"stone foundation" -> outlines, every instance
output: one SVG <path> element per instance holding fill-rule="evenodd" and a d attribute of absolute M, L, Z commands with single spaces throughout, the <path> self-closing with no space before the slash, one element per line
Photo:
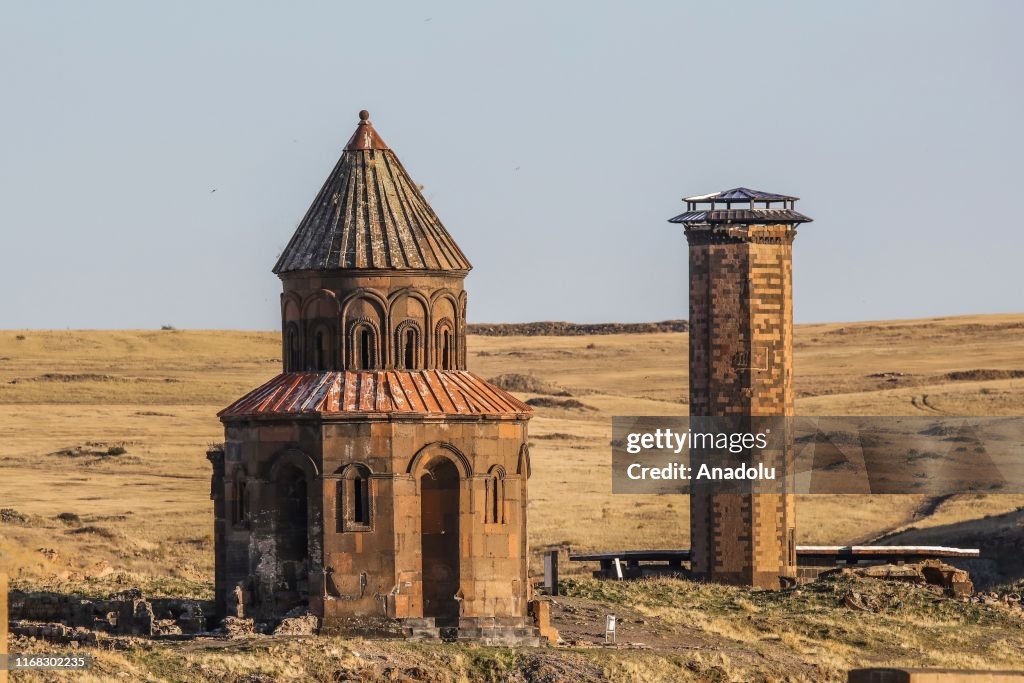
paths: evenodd
<path fill-rule="evenodd" d="M 974 671 L 879 668 L 851 670 L 848 675 L 848 683 L 1024 683 L 1024 671 Z"/>

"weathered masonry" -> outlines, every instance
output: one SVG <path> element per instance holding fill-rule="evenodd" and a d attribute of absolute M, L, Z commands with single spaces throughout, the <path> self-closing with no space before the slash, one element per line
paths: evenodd
<path fill-rule="evenodd" d="M 220 615 L 272 620 L 299 608 L 320 617 L 321 630 L 430 636 L 440 633 L 489 642 L 536 642 L 536 630 L 528 623 L 527 482 L 530 471 L 527 431 L 531 408 L 466 370 L 466 294 L 462 285 L 471 265 L 363 111 L 356 131 L 273 269 L 284 285 L 281 299 L 283 372 L 219 413 L 226 430 L 224 450 L 211 452 L 216 522 L 216 604 Z"/>
<path fill-rule="evenodd" d="M 793 347 L 792 246 L 798 224 L 812 221 L 794 209 L 796 197 L 738 188 L 685 199 L 688 211 L 669 220 L 683 225 L 689 246 L 689 400 L 691 417 L 736 416 L 740 418 L 794 414 L 792 371 Z M 787 493 L 723 493 L 695 484 L 691 496 L 691 565 L 694 576 L 718 582 L 773 587 L 796 579 L 795 498 Z M 787 447 L 771 465 L 785 469 L 793 450 Z"/>

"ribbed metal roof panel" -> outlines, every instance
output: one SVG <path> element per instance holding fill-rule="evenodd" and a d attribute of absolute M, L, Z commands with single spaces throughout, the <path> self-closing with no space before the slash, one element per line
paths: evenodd
<path fill-rule="evenodd" d="M 414 370 L 410 371 L 360 371 L 283 373 L 233 403 L 217 415 L 223 419 L 298 415 L 375 414 L 514 416 L 532 414 L 533 409 L 513 396 L 467 371 Z"/>
<path fill-rule="evenodd" d="M 394 270 L 469 271 L 472 266 L 434 212 L 393 151 L 385 145 L 368 120 L 364 118 L 274 267 L 275 273 L 345 269 Z"/>
<path fill-rule="evenodd" d="M 797 197 L 751 189 L 743 187 L 739 187 L 719 192 L 684 198 L 684 201 L 701 203 L 705 202 L 732 201 L 781 201 L 790 200 L 794 201 L 800 199 Z"/>
<path fill-rule="evenodd" d="M 704 223 L 762 224 L 787 223 L 806 223 L 814 221 L 810 217 L 791 209 L 729 209 L 712 211 L 706 210 L 687 211 L 668 220 L 672 223 L 693 224 Z"/>

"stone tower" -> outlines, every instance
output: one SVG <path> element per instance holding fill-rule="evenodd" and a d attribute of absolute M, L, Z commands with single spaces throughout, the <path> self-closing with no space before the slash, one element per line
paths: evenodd
<path fill-rule="evenodd" d="M 794 210 L 795 197 L 738 188 L 717 193 L 686 198 L 687 211 L 669 221 L 683 225 L 689 246 L 689 400 L 691 417 L 732 417 L 748 425 L 758 417 L 793 415 L 792 362 L 793 354 L 792 247 L 797 225 L 812 220 Z M 691 494 L 691 565 L 694 576 L 717 582 L 775 588 L 796 576 L 795 501 L 792 493 L 760 493 L 722 492 L 705 485 L 695 485 Z M 786 444 L 775 456 L 780 467 L 787 465 L 793 450 Z"/>
<path fill-rule="evenodd" d="M 471 266 L 397 158 L 379 136 L 363 110 L 355 133 L 273 269 L 283 282 L 281 301 L 283 372 L 220 412 L 226 436 L 223 451 L 211 451 L 216 523 L 216 597 L 219 613 L 272 621 L 297 608 L 321 617 L 321 630 L 435 636 L 445 627 L 458 630 L 458 636 L 492 642 L 529 642 L 535 631 L 526 625 L 529 584 L 526 527 L 527 480 L 530 472 L 527 431 L 531 408 L 466 370 L 466 294 L 462 284 Z"/>

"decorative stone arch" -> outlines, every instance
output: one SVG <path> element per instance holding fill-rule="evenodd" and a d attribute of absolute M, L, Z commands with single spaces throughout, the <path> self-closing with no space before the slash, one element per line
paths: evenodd
<path fill-rule="evenodd" d="M 484 483 L 485 495 L 483 520 L 485 524 L 502 524 L 506 523 L 505 514 L 505 487 L 506 469 L 500 465 L 493 465 L 487 472 Z"/>
<path fill-rule="evenodd" d="M 339 368 L 339 350 L 338 336 L 333 322 L 321 321 L 311 322 L 309 326 L 307 360 L 307 369 L 321 371 L 333 371 Z"/>
<path fill-rule="evenodd" d="M 524 479 L 528 479 L 532 474 L 532 470 L 528 444 L 524 443 L 520 449 L 517 464 L 517 474 Z"/>
<path fill-rule="evenodd" d="M 282 356 L 285 371 L 300 371 L 304 369 L 303 344 L 301 319 L 302 309 L 302 299 L 296 292 L 281 294 L 282 346 Z"/>
<path fill-rule="evenodd" d="M 458 314 L 460 308 L 458 295 L 452 290 L 448 288 L 442 288 L 431 293 L 430 298 L 431 308 L 435 305 L 438 300 L 444 298 L 449 300 Z"/>
<path fill-rule="evenodd" d="M 459 293 L 458 300 L 458 305 L 459 323 L 456 330 L 459 353 L 459 362 L 461 368 L 466 368 L 468 364 L 467 355 L 466 333 L 467 327 L 468 294 L 464 289 Z"/>
<path fill-rule="evenodd" d="M 294 466 L 303 471 L 308 480 L 312 480 L 320 476 L 320 470 L 313 458 L 299 448 L 289 447 L 274 455 L 268 463 L 266 468 L 268 481 L 272 482 L 276 480 L 285 466 Z"/>
<path fill-rule="evenodd" d="M 344 320 L 348 318 L 350 309 L 355 302 L 361 299 L 366 300 L 376 305 L 381 318 L 381 322 L 386 322 L 390 309 L 389 301 L 383 297 L 380 293 L 374 290 L 366 288 L 359 288 L 348 294 L 341 302 L 341 314 Z"/>
<path fill-rule="evenodd" d="M 371 370 L 383 368 L 382 356 L 383 338 L 380 328 L 374 320 L 364 317 L 349 320 L 345 346 L 347 350 L 346 367 L 353 370 Z"/>
<path fill-rule="evenodd" d="M 301 316 L 304 318 L 310 318 L 309 312 L 310 308 L 315 304 L 325 300 L 331 304 L 328 308 L 332 308 L 331 315 L 335 316 L 341 312 L 341 306 L 334 292 L 325 289 L 321 289 L 310 293 L 304 299 L 301 304 Z"/>
<path fill-rule="evenodd" d="M 335 294 L 329 290 L 321 289 L 310 293 L 302 300 L 300 313 L 303 356 L 302 362 L 290 368 L 291 370 L 328 371 L 338 369 L 340 357 L 338 331 L 338 319 L 340 312 L 340 305 Z"/>
<path fill-rule="evenodd" d="M 418 321 L 411 319 L 406 319 L 398 323 L 393 336 L 394 356 L 393 364 L 395 368 L 404 369 L 415 369 L 425 367 L 425 347 L 423 331 Z"/>
<path fill-rule="evenodd" d="M 302 329 L 298 321 L 292 320 L 284 323 L 282 338 L 283 346 L 282 350 L 284 362 L 284 368 L 286 372 L 297 372 L 305 369 L 303 348 Z"/>
<path fill-rule="evenodd" d="M 391 310 L 395 302 L 404 297 L 414 298 L 424 306 L 424 310 L 429 314 L 431 302 L 422 292 L 410 286 L 399 289 L 391 293 L 387 299 L 387 305 L 389 310 Z"/>
<path fill-rule="evenodd" d="M 459 368 L 458 351 L 459 347 L 456 336 L 454 322 L 449 318 L 445 317 L 436 322 L 434 330 L 434 346 L 435 350 L 434 367 L 443 370 L 454 370 Z"/>
<path fill-rule="evenodd" d="M 283 321 L 296 320 L 301 319 L 303 304 L 301 296 L 295 292 L 290 292 L 281 294 L 281 313 Z"/>
<path fill-rule="evenodd" d="M 376 348 L 372 356 L 375 361 L 374 368 L 384 368 L 387 361 L 387 340 L 385 336 L 390 325 L 390 307 L 388 301 L 378 292 L 365 288 L 360 288 L 347 295 L 341 303 L 341 324 L 345 336 L 341 351 L 347 368 L 360 369 L 355 363 L 363 351 L 361 338 L 355 336 L 354 331 L 359 324 L 368 324 Z M 353 307 L 360 302 L 368 303 L 373 312 L 372 316 L 365 312 L 357 314 L 352 311 Z"/>
<path fill-rule="evenodd" d="M 472 466 L 469 459 L 454 445 L 448 442 L 437 441 L 428 444 L 419 449 L 411 459 L 406 469 L 406 473 L 412 475 L 418 480 L 425 465 L 429 463 L 433 455 L 439 455 L 447 458 L 453 462 L 459 471 L 461 479 L 470 479 L 473 475 Z"/>
<path fill-rule="evenodd" d="M 400 336 L 398 326 L 402 325 L 406 320 L 411 320 L 417 323 L 419 327 L 419 360 L 416 367 L 426 368 L 430 350 L 430 341 L 428 332 L 432 329 L 431 325 L 432 315 L 430 300 L 423 292 L 410 286 L 405 286 L 391 293 L 388 297 L 388 317 L 392 339 L 388 345 L 386 363 L 388 367 L 400 368 L 407 364 L 398 349 L 406 347 L 406 340 Z M 420 310 L 417 315 L 412 315 L 399 304 L 406 300 L 416 301 Z"/>

